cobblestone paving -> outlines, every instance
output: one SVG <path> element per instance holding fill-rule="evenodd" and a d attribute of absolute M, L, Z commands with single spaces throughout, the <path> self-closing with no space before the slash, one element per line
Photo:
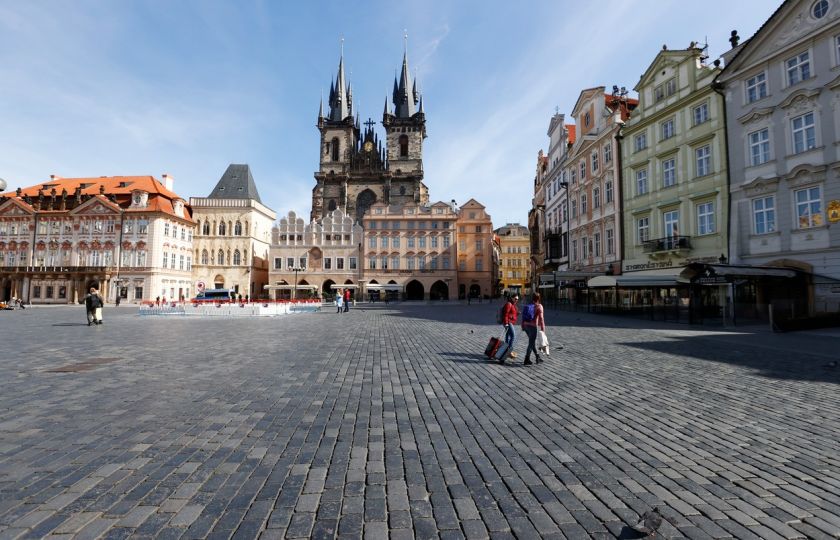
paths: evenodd
<path fill-rule="evenodd" d="M 644 328 L 636 321 L 549 313 L 549 339 L 566 345 L 541 366 L 521 366 L 526 341 L 519 337 L 517 364 L 501 366 L 480 356 L 490 335 L 497 334 L 492 305 L 394 306 L 248 320 L 137 317 L 131 308 L 107 309 L 104 326 L 87 328 L 82 308 L 60 307 L 0 313 L 0 539 L 23 537 L 188 538 L 632 538 L 629 528 L 648 508 L 659 507 L 665 517 L 659 538 L 840 538 L 840 368 L 832 367 L 840 340 L 830 335 L 737 335 L 685 327 Z"/>

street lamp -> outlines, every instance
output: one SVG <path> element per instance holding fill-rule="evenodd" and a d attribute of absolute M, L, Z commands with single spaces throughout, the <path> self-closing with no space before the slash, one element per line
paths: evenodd
<path fill-rule="evenodd" d="M 297 276 L 298 272 L 300 272 L 304 270 L 305 269 L 296 266 L 296 267 L 292 268 L 292 270 L 295 274 L 294 282 L 293 287 L 292 300 L 296 300 L 296 290 L 298 281 L 297 280 Z"/>

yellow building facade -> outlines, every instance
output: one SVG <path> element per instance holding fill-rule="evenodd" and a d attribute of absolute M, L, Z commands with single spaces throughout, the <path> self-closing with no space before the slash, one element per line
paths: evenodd
<path fill-rule="evenodd" d="M 517 223 L 512 223 L 499 228 L 495 232 L 499 240 L 500 252 L 500 259 L 497 275 L 502 293 L 515 294 L 527 294 L 531 292 L 532 282 L 532 277 L 530 259 L 530 242 L 529 229 Z"/>

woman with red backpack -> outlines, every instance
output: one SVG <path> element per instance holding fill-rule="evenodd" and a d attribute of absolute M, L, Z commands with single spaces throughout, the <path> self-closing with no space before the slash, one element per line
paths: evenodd
<path fill-rule="evenodd" d="M 530 354 L 533 351 L 537 364 L 543 361 L 536 348 L 536 341 L 538 330 L 545 331 L 544 314 L 543 306 L 541 304 L 541 295 L 535 292 L 532 296 L 532 303 L 527 305 L 523 308 L 521 328 L 528 335 L 528 344 L 523 365 L 531 365 Z"/>

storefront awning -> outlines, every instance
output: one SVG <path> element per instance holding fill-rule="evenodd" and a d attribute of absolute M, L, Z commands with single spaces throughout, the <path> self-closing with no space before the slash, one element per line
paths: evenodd
<path fill-rule="evenodd" d="M 368 284 L 365 289 L 374 290 L 383 290 L 402 291 L 404 286 L 398 284 Z"/>
<path fill-rule="evenodd" d="M 727 278 L 771 277 L 786 278 L 791 278 L 796 277 L 797 273 L 794 269 L 779 267 L 739 265 L 714 264 L 693 263 L 685 267 L 680 274 L 680 279 L 691 280 L 698 280 L 715 278 L 719 277 L 728 281 L 732 280 Z"/>
<path fill-rule="evenodd" d="M 296 287 L 293 285 L 283 284 L 285 285 L 265 285 L 264 288 L 266 290 L 292 290 L 296 289 L 301 290 L 317 290 L 319 286 L 311 285 L 297 285 Z"/>
<path fill-rule="evenodd" d="M 351 284 L 333 284 L 329 287 L 333 290 L 340 289 L 338 288 L 345 289 L 357 289 L 359 285 Z"/>
<path fill-rule="evenodd" d="M 617 287 L 674 287 L 682 283 L 688 283 L 675 275 L 661 275 L 650 274 L 646 275 L 631 275 L 609 276 L 602 275 L 594 277 L 588 281 L 589 288 Z"/>

